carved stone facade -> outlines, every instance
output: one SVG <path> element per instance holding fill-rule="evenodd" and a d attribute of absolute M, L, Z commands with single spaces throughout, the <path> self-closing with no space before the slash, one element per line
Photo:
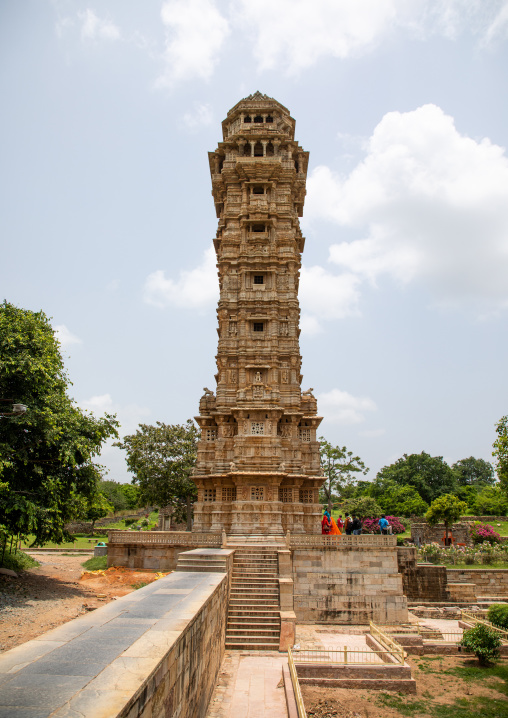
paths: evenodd
<path fill-rule="evenodd" d="M 298 218 L 303 213 L 308 155 L 294 139 L 295 122 L 282 104 L 258 92 L 234 105 L 223 122 L 223 141 L 209 156 L 213 193 L 219 224 L 215 243 L 219 277 L 217 380 L 216 395 L 207 388 L 200 401 L 198 421 L 201 431 L 194 480 L 198 488 L 198 500 L 195 505 L 194 530 L 246 534 L 314 533 L 320 530 L 319 488 L 323 481 L 316 430 L 321 421 L 311 389 L 302 393 L 298 289 L 303 241 Z"/>

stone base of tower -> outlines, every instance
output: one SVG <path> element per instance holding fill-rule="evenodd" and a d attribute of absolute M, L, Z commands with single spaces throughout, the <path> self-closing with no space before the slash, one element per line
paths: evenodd
<path fill-rule="evenodd" d="M 227 535 L 281 535 L 289 531 L 293 534 L 316 534 L 320 532 L 321 504 L 306 504 L 274 502 L 269 503 L 248 501 L 222 502 L 214 502 L 198 502 L 194 504 L 194 514 L 193 531 L 203 533 L 215 533 L 224 531 Z"/>

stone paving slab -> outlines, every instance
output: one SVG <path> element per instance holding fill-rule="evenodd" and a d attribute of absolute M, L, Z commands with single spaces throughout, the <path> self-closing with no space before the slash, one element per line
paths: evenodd
<path fill-rule="evenodd" d="M 287 714 L 285 694 L 282 684 L 282 667 L 287 661 L 287 655 L 274 652 L 257 651 L 253 653 L 234 651 L 226 653 L 219 675 L 218 681 L 207 712 L 206 718 L 273 718 L 285 718 Z"/>
<path fill-rule="evenodd" d="M 224 574 L 179 572 L 168 576 L 96 610 L 48 632 L 37 638 L 0 655 L 0 718 L 73 718 L 113 718 L 121 710 L 160 662 L 202 605 L 224 579 Z"/>

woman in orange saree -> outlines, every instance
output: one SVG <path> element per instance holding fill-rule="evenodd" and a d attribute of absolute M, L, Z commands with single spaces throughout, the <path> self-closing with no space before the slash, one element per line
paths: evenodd
<path fill-rule="evenodd" d="M 336 522 L 332 516 L 331 519 L 331 528 L 329 533 L 332 534 L 337 535 L 341 535 L 341 532 Z"/>

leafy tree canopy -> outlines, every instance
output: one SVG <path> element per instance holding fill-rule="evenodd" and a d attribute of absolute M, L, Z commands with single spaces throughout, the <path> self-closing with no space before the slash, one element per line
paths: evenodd
<path fill-rule="evenodd" d="M 330 510 L 335 495 L 342 497 L 352 485 L 355 479 L 355 475 L 359 473 L 366 474 L 369 470 L 358 456 L 354 456 L 352 452 L 347 450 L 346 446 L 340 447 L 331 445 L 324 437 L 319 437 L 320 445 L 321 467 L 326 478 L 321 490 Z"/>
<path fill-rule="evenodd" d="M 383 512 L 376 500 L 370 497 L 365 496 L 348 500 L 345 505 L 346 514 L 355 515 L 361 518 L 370 518 L 375 517 L 379 518 Z"/>
<path fill-rule="evenodd" d="M 34 534 L 36 546 L 51 541 L 59 542 L 71 539 L 63 525 L 82 513 L 85 500 L 94 496 L 102 470 L 93 460 L 108 437 L 116 436 L 118 423 L 115 416 L 106 414 L 100 419 L 79 409 L 68 395 L 70 383 L 65 372 L 59 344 L 49 320 L 43 312 L 31 312 L 5 302 L 0 305 L 0 399 L 27 405 L 28 411 L 21 416 L 0 418 L 0 521 L 6 531 L 12 535 Z"/>
<path fill-rule="evenodd" d="M 96 521 L 106 516 L 114 511 L 114 507 L 107 499 L 104 494 L 99 491 L 97 491 L 87 502 L 85 510 L 85 518 L 92 522 L 92 534 L 93 536 Z"/>
<path fill-rule="evenodd" d="M 122 485 L 116 481 L 110 480 L 102 480 L 98 487 L 100 492 L 112 506 L 111 511 L 115 512 L 124 510 L 128 508 L 127 498 L 125 494 L 122 490 Z"/>
<path fill-rule="evenodd" d="M 155 425 L 140 424 L 135 434 L 125 436 L 123 440 L 114 444 L 127 451 L 127 466 L 134 475 L 133 482 L 140 488 L 140 502 L 161 507 L 172 506 L 177 515 L 186 514 L 188 527 L 190 529 L 190 506 L 197 496 L 196 486 L 190 477 L 196 461 L 198 431 L 191 419 L 183 425 L 168 425 L 158 421 Z"/>
<path fill-rule="evenodd" d="M 475 513 L 479 515 L 498 516 L 504 516 L 508 510 L 508 499 L 505 492 L 498 486 L 486 486 L 485 488 L 477 493 L 475 497 L 474 506 Z"/>
<path fill-rule="evenodd" d="M 452 469 L 455 471 L 459 485 L 464 486 L 470 486 L 480 484 L 492 485 L 495 481 L 494 470 L 493 465 L 483 459 L 478 459 L 472 456 L 468 458 L 460 460 L 452 465 Z"/>
<path fill-rule="evenodd" d="M 425 452 L 418 454 L 404 455 L 393 464 L 383 467 L 377 475 L 376 480 L 381 481 L 390 480 L 401 486 L 413 486 L 424 501 L 429 503 L 442 494 L 453 493 L 457 486 L 457 480 L 454 472 L 443 459 L 443 457 L 432 457 Z"/>
<path fill-rule="evenodd" d="M 496 460 L 496 472 L 502 489 L 508 494 L 508 415 L 502 417 L 496 425 L 496 429 L 497 437 L 493 445 L 493 455 Z"/>

